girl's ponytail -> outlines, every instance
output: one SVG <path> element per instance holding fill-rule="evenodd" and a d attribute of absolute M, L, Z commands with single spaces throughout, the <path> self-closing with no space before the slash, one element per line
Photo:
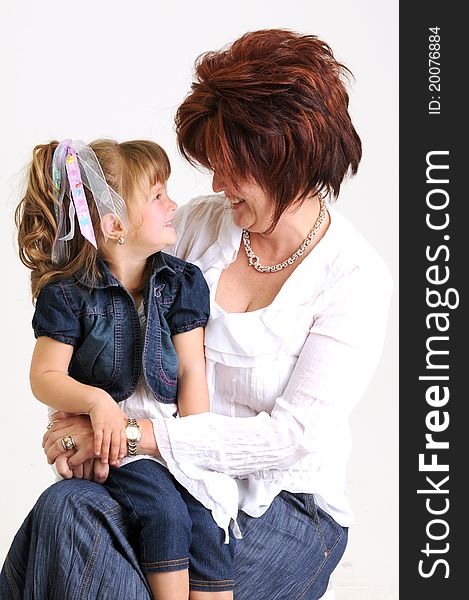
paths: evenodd
<path fill-rule="evenodd" d="M 47 281 L 50 275 L 55 269 L 52 263 L 51 256 L 52 248 L 57 228 L 54 204 L 53 185 L 51 174 L 51 166 L 55 149 L 58 145 L 57 140 L 48 144 L 38 145 L 33 149 L 33 159 L 29 167 L 26 193 L 18 205 L 15 212 L 15 222 L 18 232 L 19 256 L 24 265 L 31 270 L 31 283 L 33 300 L 37 297 L 40 290 Z"/>

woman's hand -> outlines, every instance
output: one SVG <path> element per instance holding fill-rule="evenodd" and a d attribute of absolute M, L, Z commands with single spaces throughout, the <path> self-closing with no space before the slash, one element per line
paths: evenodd
<path fill-rule="evenodd" d="M 43 447 L 48 459 L 49 464 L 55 463 L 56 470 L 62 477 L 69 479 L 73 477 L 80 478 L 102 483 L 106 480 L 109 472 L 109 465 L 94 456 L 94 436 L 89 417 L 85 415 L 72 415 L 62 412 L 52 414 L 52 424 L 43 437 Z M 62 438 L 68 435 L 72 436 L 76 446 L 74 450 L 63 451 Z"/>
<path fill-rule="evenodd" d="M 105 464 L 99 459 L 90 459 L 72 470 L 69 465 L 68 462 L 70 456 L 73 451 L 69 451 L 63 453 L 57 457 L 55 464 L 56 470 L 60 476 L 66 479 L 74 478 L 78 478 L 96 482 L 101 484 L 105 482 L 109 473 L 109 464 Z"/>
<path fill-rule="evenodd" d="M 93 481 L 97 483 L 104 483 L 108 477 L 109 471 L 109 463 L 103 463 L 101 459 L 96 458 L 87 460 L 87 461 L 73 470 L 69 469 L 67 460 L 67 467 L 71 472 L 73 477 Z"/>
<path fill-rule="evenodd" d="M 89 459 L 74 469 L 70 470 L 72 474 L 73 478 L 84 479 L 89 480 L 93 480 L 93 467 L 95 459 Z M 59 457 L 56 461 L 56 466 L 58 460 L 61 458 Z M 67 467 L 68 465 L 68 458 L 67 460 Z"/>
<path fill-rule="evenodd" d="M 44 435 L 42 445 L 47 456 L 49 464 L 53 464 L 59 456 L 63 454 L 69 459 L 74 458 L 69 464 L 71 469 L 75 468 L 82 464 L 87 460 L 95 458 L 94 447 L 94 436 L 89 417 L 86 415 L 78 415 L 68 416 L 64 413 L 58 413 L 53 414 L 53 423 Z M 75 443 L 75 449 L 64 452 L 64 448 L 62 444 L 62 439 L 66 436 L 71 436 Z"/>
<path fill-rule="evenodd" d="M 43 445 L 49 464 L 55 463 L 57 470 L 62 477 L 67 478 L 75 477 L 89 479 L 101 483 L 106 480 L 109 472 L 109 464 L 102 461 L 96 455 L 94 451 L 94 434 L 89 415 L 73 415 L 58 411 L 51 416 L 52 424 L 43 437 Z M 142 430 L 142 437 L 138 445 L 138 453 L 158 457 L 160 453 L 155 439 L 152 421 L 148 419 L 139 419 L 139 424 Z M 71 436 L 75 443 L 75 449 L 64 451 L 62 440 L 64 436 Z M 86 461 L 93 461 L 93 476 L 91 476 L 91 466 Z M 83 464 L 83 470 L 79 469 Z"/>
<path fill-rule="evenodd" d="M 110 470 L 109 464 L 102 463 L 101 459 L 94 459 L 93 464 L 93 481 L 97 483 L 104 483 L 109 475 L 109 468 Z"/>

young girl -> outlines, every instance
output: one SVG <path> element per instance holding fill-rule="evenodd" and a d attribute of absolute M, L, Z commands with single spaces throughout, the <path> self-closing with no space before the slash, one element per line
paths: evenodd
<path fill-rule="evenodd" d="M 33 393 L 41 401 L 60 411 L 88 414 L 93 427 L 95 456 L 111 467 L 105 485 L 140 527 L 139 560 L 155 600 L 206 599 L 227 600 L 233 598 L 233 539 L 226 544 L 228 528 L 173 478 L 160 459 L 139 455 L 140 428 L 137 418 L 173 418 L 210 410 L 203 349 L 203 331 L 209 315 L 209 291 L 199 268 L 160 251 L 177 240 L 171 220 L 176 205 L 167 195 L 166 184 L 170 174 L 169 158 L 161 147 L 149 141 L 116 142 L 102 139 L 89 144 L 67 140 L 35 147 L 29 173 L 28 189 L 16 212 L 21 261 L 31 270 L 32 296 L 36 303 L 33 325 L 36 340 L 29 377 Z M 63 450 L 78 451 L 73 435 L 62 438 Z"/>

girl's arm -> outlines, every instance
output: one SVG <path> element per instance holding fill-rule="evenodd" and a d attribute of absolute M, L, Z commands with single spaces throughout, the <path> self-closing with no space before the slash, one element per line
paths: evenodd
<path fill-rule="evenodd" d="M 178 356 L 178 392 L 177 397 L 179 416 L 186 416 L 210 411 L 210 403 L 205 371 L 204 340 L 204 330 L 201 326 L 192 330 L 182 333 L 173 336 L 172 340 Z"/>
<path fill-rule="evenodd" d="M 73 352 L 72 346 L 44 336 L 37 338 L 31 362 L 30 373 L 31 388 L 35 397 L 42 402 L 67 413 L 85 413 L 90 415 L 94 433 L 94 453 L 105 462 L 109 459 L 112 464 L 126 455 L 125 416 L 112 397 L 103 390 L 99 388 L 83 384 L 75 380 L 68 375 L 68 368 Z"/>
<path fill-rule="evenodd" d="M 33 356 L 33 363 L 41 378 L 35 385 L 44 386 L 42 390 L 44 401 L 50 404 L 52 396 L 57 401 L 52 405 L 64 412 L 54 414 L 53 418 L 58 420 L 44 435 L 43 446 L 50 464 L 54 463 L 58 457 L 65 455 L 61 442 L 63 435 L 72 435 L 77 442 L 78 450 L 71 456 L 67 456 L 67 463 L 56 464 L 59 474 L 67 478 L 71 477 L 72 470 L 93 457 L 91 422 L 77 415 L 69 416 L 66 412 L 88 412 L 81 409 L 80 390 L 89 387 L 75 381 L 67 375 L 67 368 L 74 348 L 47 338 L 39 338 L 38 343 L 42 340 L 56 344 L 59 355 L 61 346 L 68 351 L 67 355 L 56 361 L 54 372 L 47 383 L 44 376 L 47 372 L 51 373 L 51 363 L 41 364 L 37 347 Z M 190 331 L 174 335 L 172 339 L 178 356 L 179 369 L 178 380 L 178 408 L 181 416 L 210 411 L 209 396 L 205 373 L 204 341 L 204 329 L 200 327 Z M 139 453 L 156 457 L 160 456 L 152 421 L 148 419 L 137 419 L 142 431 L 142 437 L 138 445 Z M 65 389 L 61 382 L 71 379 L 70 386 L 74 385 L 74 390 L 60 402 L 59 396 L 64 394 Z M 48 394 L 49 386 L 55 385 L 58 390 L 56 397 Z M 71 409 L 73 395 L 78 405 Z M 102 390 L 90 387 L 91 392 L 101 392 Z M 34 393 L 41 394 L 39 387 Z"/>
<path fill-rule="evenodd" d="M 42 402 L 64 412 L 75 413 L 88 413 L 100 400 L 104 402 L 109 398 L 108 394 L 101 389 L 79 383 L 68 375 L 68 368 L 73 352 L 73 346 L 60 342 L 48 337 L 38 337 L 32 356 L 30 371 L 30 382 L 32 391 L 35 397 Z"/>

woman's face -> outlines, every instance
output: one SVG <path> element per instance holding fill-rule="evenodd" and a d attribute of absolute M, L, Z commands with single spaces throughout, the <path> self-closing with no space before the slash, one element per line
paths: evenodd
<path fill-rule="evenodd" d="M 223 192 L 230 202 L 233 218 L 233 222 L 240 228 L 247 229 L 252 232 L 262 233 L 267 230 L 271 223 L 273 212 L 273 203 L 262 188 L 256 183 L 252 181 L 247 181 L 237 185 L 232 184 L 228 179 L 223 177 L 215 172 L 213 176 L 212 186 L 214 193 Z"/>

